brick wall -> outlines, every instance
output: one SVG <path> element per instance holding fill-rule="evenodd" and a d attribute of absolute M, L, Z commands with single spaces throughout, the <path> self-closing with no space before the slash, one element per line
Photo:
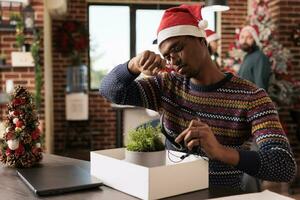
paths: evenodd
<path fill-rule="evenodd" d="M 242 27 L 245 22 L 247 15 L 247 1 L 235 0 L 227 0 L 229 7 L 230 5 L 230 10 L 222 13 L 221 16 L 221 24 L 222 22 L 221 29 L 221 47 L 222 57 L 224 58 L 226 53 L 229 49 L 229 45 L 234 41 L 235 37 L 235 29 L 238 28 Z"/>
<path fill-rule="evenodd" d="M 54 132 L 55 136 L 54 141 L 54 146 L 55 152 L 59 153 L 63 151 L 64 147 L 64 141 L 67 136 L 68 140 L 68 144 L 77 144 L 83 148 L 88 148 L 87 146 L 90 138 L 89 133 L 92 134 L 92 145 L 94 149 L 101 149 L 114 148 L 115 146 L 116 118 L 115 113 L 110 106 L 110 103 L 100 96 L 97 91 L 93 91 L 89 92 L 89 121 L 77 123 L 73 122 L 67 122 L 65 119 L 65 99 L 66 77 L 66 69 L 71 63 L 70 59 L 58 51 L 53 43 L 53 71 L 54 93 Z M 68 2 L 68 15 L 65 19 L 74 20 L 78 20 L 87 26 L 87 5 L 86 1 L 78 0 L 73 0 Z M 63 21 L 60 20 L 53 20 L 53 42 L 58 36 L 57 31 Z M 87 51 L 83 57 L 83 63 L 88 64 Z M 80 138 L 81 144 L 78 143 L 78 136 L 84 136 Z"/>
<path fill-rule="evenodd" d="M 289 72 L 294 75 L 297 80 L 300 80 L 300 46 L 296 47 L 291 39 L 291 35 L 295 29 L 296 26 L 300 24 L 300 2 L 297 0 L 276 0 L 270 1 L 269 8 L 270 6 L 271 16 L 272 20 L 276 23 L 278 27 L 277 31 L 278 31 L 276 36 L 283 46 L 289 49 L 291 53 L 292 68 Z M 289 115 L 289 109 L 282 109 L 280 112 L 280 116 L 287 129 L 287 132 L 292 148 L 297 160 L 297 163 L 300 163 L 300 147 L 298 139 L 296 137 L 296 125 L 291 119 Z"/>
<path fill-rule="evenodd" d="M 13 80 L 15 86 L 20 85 L 27 87 L 34 94 L 35 81 L 34 74 L 34 67 L 20 67 L 16 68 L 8 67 L 6 68 L 0 68 L 0 92 L 5 91 L 5 82 L 9 79 Z M 12 51 L 18 51 L 14 48 L 15 40 L 16 42 L 15 35 L 15 31 L 0 31 L 0 53 L 6 54 L 7 60 L 7 65 L 10 66 L 11 64 L 11 60 L 10 56 Z M 42 31 L 43 23 L 43 1 L 37 0 L 31 0 L 31 4 L 35 12 L 35 26 Z M 0 105 L 0 121 L 4 120 L 6 114 L 7 108 L 6 110 L 6 105 Z M 45 120 L 44 119 L 44 88 L 42 91 L 42 103 L 40 113 L 39 111 L 41 121 Z M 26 33 L 25 36 L 26 40 L 24 41 L 27 43 L 32 43 L 32 33 Z M 39 55 L 43 56 L 43 51 L 41 51 Z M 41 46 L 43 43 L 41 40 Z M 40 60 L 43 62 L 43 58 Z M 40 64 L 42 64 L 43 67 L 43 63 Z"/>

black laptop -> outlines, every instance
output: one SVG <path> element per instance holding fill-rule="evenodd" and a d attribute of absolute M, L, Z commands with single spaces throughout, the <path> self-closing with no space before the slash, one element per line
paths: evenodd
<path fill-rule="evenodd" d="M 86 170 L 77 166 L 69 165 L 65 165 L 63 166 L 44 166 L 32 168 L 17 169 L 17 173 L 30 189 L 36 194 L 42 196 L 59 194 L 74 191 L 92 188 L 96 188 L 102 185 L 102 182 L 90 175 L 89 171 Z"/>

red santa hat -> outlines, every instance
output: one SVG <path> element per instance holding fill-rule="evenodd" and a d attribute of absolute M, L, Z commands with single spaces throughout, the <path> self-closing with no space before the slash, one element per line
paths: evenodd
<path fill-rule="evenodd" d="M 205 30 L 206 35 L 206 39 L 209 44 L 212 40 L 213 41 L 220 39 L 220 36 L 215 32 L 209 29 Z"/>
<path fill-rule="evenodd" d="M 206 20 L 203 20 L 201 13 L 201 5 L 181 5 L 181 6 L 168 9 L 165 11 L 160 23 L 157 33 L 157 42 L 158 46 L 165 40 L 171 37 L 187 35 L 198 37 L 205 37 L 205 33 L 204 29 L 207 28 L 208 24 Z"/>
<path fill-rule="evenodd" d="M 250 33 L 254 39 L 257 45 L 260 46 L 261 44 L 259 38 L 259 30 L 258 26 L 254 25 L 250 25 L 246 26 L 241 30 L 239 36 L 240 34 L 239 38 L 243 32 L 246 31 Z"/>

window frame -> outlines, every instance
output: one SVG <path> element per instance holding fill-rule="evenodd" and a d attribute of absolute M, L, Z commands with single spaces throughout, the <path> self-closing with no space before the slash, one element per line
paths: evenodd
<path fill-rule="evenodd" d="M 87 8 L 87 21 L 88 25 L 87 30 L 88 28 L 88 33 L 90 33 L 89 26 L 90 22 L 89 21 L 89 14 L 90 16 L 89 10 L 90 6 L 128 6 L 130 14 L 129 19 L 130 26 L 129 28 L 130 34 L 129 32 L 130 38 L 129 46 L 130 50 L 130 59 L 134 57 L 136 54 L 136 11 L 140 9 L 150 10 L 161 9 L 167 9 L 175 6 L 179 6 L 181 4 L 142 4 L 136 3 L 138 4 L 122 3 L 108 3 L 103 2 L 99 3 L 88 3 Z M 98 91 L 98 89 L 92 89 L 91 86 L 91 72 L 90 49 L 90 45 L 88 45 L 88 87 L 89 91 Z M 217 30 L 217 17 L 216 12 L 214 17 L 215 25 L 215 30 Z"/>

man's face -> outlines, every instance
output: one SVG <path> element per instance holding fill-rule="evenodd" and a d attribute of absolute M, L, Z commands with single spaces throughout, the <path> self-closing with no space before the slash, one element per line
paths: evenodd
<path fill-rule="evenodd" d="M 242 50 L 245 50 L 243 51 L 247 52 L 251 51 L 252 47 L 253 46 L 255 41 L 253 37 L 249 32 L 245 30 L 246 31 L 242 31 L 240 34 L 239 42 Z"/>
<path fill-rule="evenodd" d="M 174 37 L 166 39 L 159 47 L 161 53 L 169 65 L 173 68 L 180 74 L 189 77 L 196 77 L 200 71 L 201 64 L 205 61 L 208 51 L 204 41 L 196 37 L 188 36 L 177 36 L 179 37 Z"/>
<path fill-rule="evenodd" d="M 209 44 L 213 53 L 216 53 L 218 49 L 218 41 L 220 40 L 213 40 L 215 41 L 211 41 Z"/>

